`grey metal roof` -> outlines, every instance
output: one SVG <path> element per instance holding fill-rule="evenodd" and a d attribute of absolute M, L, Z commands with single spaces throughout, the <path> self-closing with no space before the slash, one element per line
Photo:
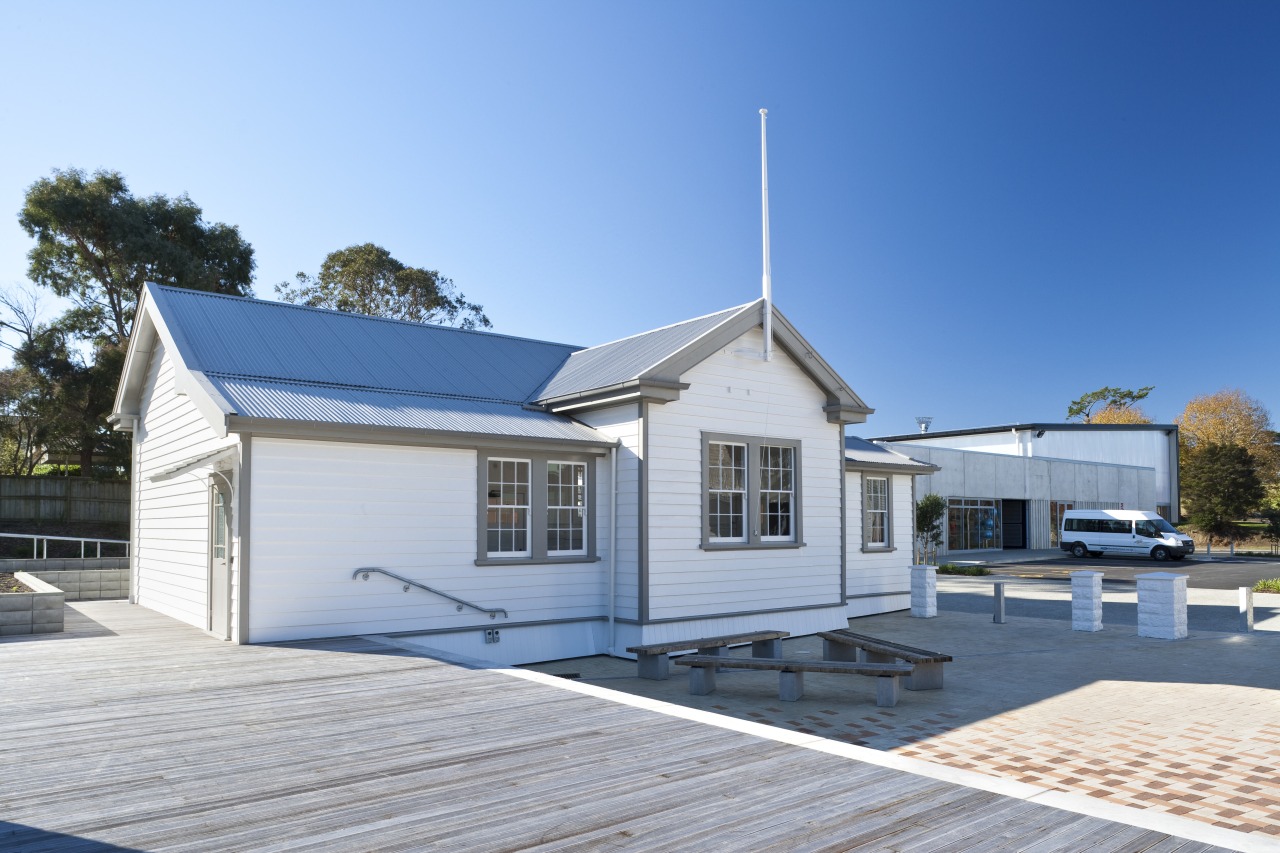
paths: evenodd
<path fill-rule="evenodd" d="M 298 422 L 416 429 L 507 437 L 611 444 L 610 439 L 569 417 L 524 409 L 523 403 L 577 347 L 495 334 L 396 321 L 266 301 L 149 285 L 148 291 L 187 368 L 203 375 L 239 417 Z"/>
<path fill-rule="evenodd" d="M 489 333 L 420 324 L 177 288 L 150 286 L 150 292 L 189 369 L 228 375 L 515 402 L 525 402 L 569 355 L 580 347 Z"/>
<path fill-rule="evenodd" d="M 574 352 L 537 393 L 536 399 L 545 400 L 611 386 L 638 379 L 649 370 L 755 303 L 744 305 L 678 323 L 608 343 Z"/>
<path fill-rule="evenodd" d="M 566 417 L 527 409 L 516 403 L 458 398 L 313 383 L 295 383 L 213 374 L 205 374 L 214 388 L 235 406 L 242 417 L 335 424 L 416 429 L 435 431 L 600 443 L 605 443 L 609 440 L 589 427 Z"/>
<path fill-rule="evenodd" d="M 939 470 L 936 465 L 913 459 L 903 454 L 854 436 L 845 436 L 845 455 L 846 463 L 855 466 L 877 467 L 918 470 L 921 474 Z"/>

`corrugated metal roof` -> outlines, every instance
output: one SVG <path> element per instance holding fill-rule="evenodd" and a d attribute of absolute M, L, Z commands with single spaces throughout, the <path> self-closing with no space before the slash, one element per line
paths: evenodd
<path fill-rule="evenodd" d="M 845 460 L 857 463 L 875 465 L 890 465 L 900 467 L 919 467 L 922 471 L 935 470 L 937 466 L 913 459 L 905 455 L 854 436 L 845 436 Z"/>
<path fill-rule="evenodd" d="M 442 397 L 422 394 L 311 383 L 295 383 L 206 373 L 211 384 L 245 417 L 292 421 L 416 429 L 509 437 L 608 443 L 608 439 L 589 427 L 563 416 L 525 409 L 519 403 Z"/>
<path fill-rule="evenodd" d="M 639 378 L 644 373 L 752 304 L 743 305 L 608 343 L 574 352 L 537 394 L 536 399 L 545 400 L 611 386 Z"/>
<path fill-rule="evenodd" d="M 578 347 L 488 333 L 406 322 L 183 289 L 153 286 L 150 291 L 189 368 L 210 373 L 515 402 L 525 402 Z"/>

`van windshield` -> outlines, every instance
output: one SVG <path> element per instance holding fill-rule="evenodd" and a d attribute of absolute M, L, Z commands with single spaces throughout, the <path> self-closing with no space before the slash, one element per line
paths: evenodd
<path fill-rule="evenodd" d="M 1158 518 L 1149 522 L 1159 531 L 1165 533 L 1178 533 L 1179 531 L 1167 521 L 1162 518 Z"/>

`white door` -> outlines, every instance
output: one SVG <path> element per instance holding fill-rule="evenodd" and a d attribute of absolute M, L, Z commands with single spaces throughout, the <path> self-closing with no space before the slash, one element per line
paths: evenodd
<path fill-rule="evenodd" d="M 230 532 L 229 497 L 224 486 L 214 482 L 210 490 L 210 513 L 208 607 L 208 630 L 221 639 L 230 639 L 229 611 L 230 607 L 230 581 L 229 554 Z"/>

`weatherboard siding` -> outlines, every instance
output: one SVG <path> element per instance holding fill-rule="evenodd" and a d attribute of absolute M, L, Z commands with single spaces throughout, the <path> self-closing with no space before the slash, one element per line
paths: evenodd
<path fill-rule="evenodd" d="M 638 619 L 639 603 L 639 476 L 642 454 L 639 404 L 629 404 L 580 414 L 577 418 L 603 435 L 621 442 L 617 454 L 618 483 L 617 514 L 616 617 L 628 619 Z M 602 571 L 607 572 L 609 563 L 609 501 L 612 485 L 609 481 L 609 459 L 606 455 L 596 468 L 600 473 L 597 490 L 597 534 L 598 552 L 602 562 Z"/>
<path fill-rule="evenodd" d="M 833 605 L 840 600 L 840 427 L 826 421 L 824 394 L 785 353 L 777 350 L 771 362 L 735 350 L 761 351 L 764 338 L 756 329 L 686 372 L 680 379 L 690 385 L 675 402 L 650 407 L 648 477 L 648 571 L 650 620 L 695 619 L 708 615 Z M 703 503 L 702 434 L 706 432 L 801 441 L 801 499 L 804 546 L 799 548 L 715 551 L 702 550 Z"/>
<path fill-rule="evenodd" d="M 179 368 L 161 343 L 156 343 L 142 394 L 137 442 L 138 463 L 136 548 L 138 567 L 137 589 L 138 603 L 191 625 L 204 628 L 208 622 L 209 469 L 205 469 L 159 482 L 150 482 L 150 476 L 215 449 L 227 442 L 216 434 L 187 396 L 175 393 L 175 373 Z"/>
<path fill-rule="evenodd" d="M 284 440 L 255 438 L 253 445 L 250 641 L 265 642 L 354 634 L 449 630 L 479 632 L 508 623 L 602 617 L 607 579 L 599 562 L 533 565 L 476 566 L 477 454 L 475 450 Z M 486 608 L 506 608 L 509 617 L 497 620 L 416 588 L 404 593 L 400 582 L 375 574 L 368 580 L 352 579 L 355 568 L 381 567 Z"/>
<path fill-rule="evenodd" d="M 901 474 L 851 471 L 846 474 L 847 491 L 846 516 L 846 593 L 849 598 L 849 616 L 858 616 L 898 609 L 909 605 L 909 598 L 897 595 L 910 590 L 910 567 L 913 557 L 912 476 Z M 864 552 L 863 510 L 864 480 L 868 476 L 891 477 L 891 542 L 893 550 L 876 550 Z"/>

